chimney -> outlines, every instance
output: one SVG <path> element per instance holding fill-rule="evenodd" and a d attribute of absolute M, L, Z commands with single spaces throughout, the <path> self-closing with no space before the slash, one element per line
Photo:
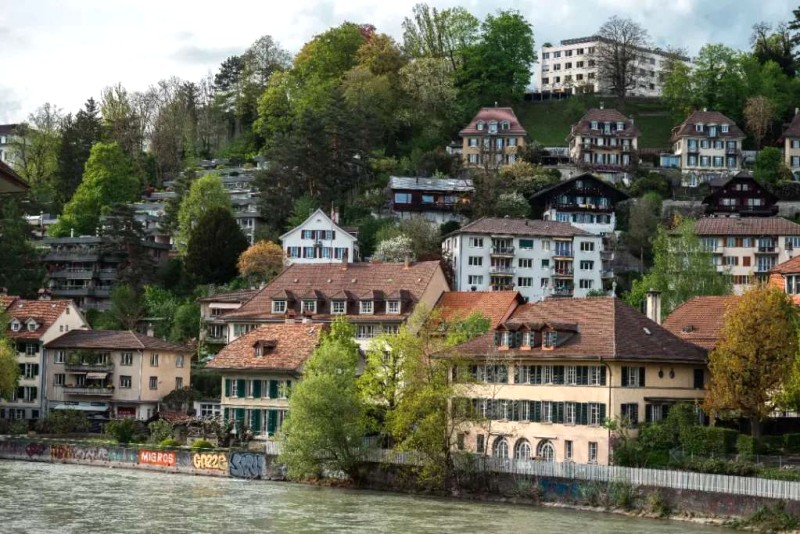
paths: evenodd
<path fill-rule="evenodd" d="M 703 112 L 707 112 L 708 111 L 707 107 L 704 107 L 703 110 Z"/>
<path fill-rule="evenodd" d="M 148 322 L 146 330 L 146 335 L 149 337 L 155 337 L 154 327 L 153 326 L 152 322 Z"/>
<path fill-rule="evenodd" d="M 348 264 L 348 249 L 345 249 L 343 253 L 341 262 L 342 264 L 342 270 L 347 270 Z"/>
<path fill-rule="evenodd" d="M 660 325 L 661 323 L 661 292 L 651 288 L 646 294 L 646 314 L 649 319 Z"/>
<path fill-rule="evenodd" d="M 599 109 L 602 110 L 604 109 L 604 103 L 602 100 L 599 104 Z"/>
<path fill-rule="evenodd" d="M 494 106 L 496 108 L 498 107 L 498 103 L 499 102 L 495 101 Z"/>
<path fill-rule="evenodd" d="M 795 115 L 799 114 L 797 113 L 800 112 L 800 108 L 796 107 L 795 110 Z"/>
<path fill-rule="evenodd" d="M 409 256 L 406 256 L 404 260 L 404 270 L 408 270 L 410 268 L 411 262 Z"/>

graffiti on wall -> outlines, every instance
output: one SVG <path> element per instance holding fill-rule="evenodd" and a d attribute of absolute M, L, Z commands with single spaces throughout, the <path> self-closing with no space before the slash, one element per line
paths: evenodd
<path fill-rule="evenodd" d="M 108 460 L 112 462 L 127 463 L 136 463 L 137 459 L 137 451 L 132 449 L 118 448 L 111 448 L 108 452 Z"/>
<path fill-rule="evenodd" d="M 169 467 L 174 466 L 176 462 L 176 453 L 173 451 L 163 451 L 141 450 L 139 452 L 138 464 L 145 464 Z"/>
<path fill-rule="evenodd" d="M 16 457 L 34 459 L 40 459 L 48 457 L 49 453 L 49 446 L 45 444 L 34 442 L 12 441 L 0 441 L 0 455 L 7 457 Z"/>
<path fill-rule="evenodd" d="M 221 452 L 204 452 L 200 453 L 192 453 L 192 464 L 195 469 L 227 471 L 228 469 L 228 460 L 226 454 Z"/>
<path fill-rule="evenodd" d="M 29 458 L 36 458 L 46 456 L 48 446 L 44 444 L 32 442 L 27 444 L 25 448 L 25 452 Z"/>
<path fill-rule="evenodd" d="M 66 460 L 73 459 L 74 455 L 74 447 L 70 445 L 51 445 L 51 458 L 59 460 Z"/>
<path fill-rule="evenodd" d="M 230 457 L 230 468 L 229 472 L 231 476 L 239 478 L 245 478 L 252 479 L 264 476 L 265 470 L 265 459 L 263 455 L 249 452 L 233 452 Z"/>

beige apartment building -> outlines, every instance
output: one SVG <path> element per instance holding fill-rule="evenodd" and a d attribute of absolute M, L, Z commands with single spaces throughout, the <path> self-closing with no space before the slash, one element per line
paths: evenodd
<path fill-rule="evenodd" d="M 614 109 L 604 109 L 601 104 L 600 109 L 592 108 L 576 123 L 572 125 L 570 133 L 567 138 L 570 158 L 575 164 L 615 183 L 638 163 L 638 141 L 640 133 L 633 120 Z"/>
<path fill-rule="evenodd" d="M 693 187 L 718 177 L 737 173 L 741 169 L 742 159 L 742 143 L 746 136 L 734 121 L 719 112 L 703 110 L 695 111 L 680 124 L 673 129 L 671 141 L 674 155 L 679 157 L 679 167 L 684 175 L 684 184 Z"/>
<path fill-rule="evenodd" d="M 527 143 L 527 132 L 517 118 L 512 108 L 508 107 L 485 107 L 480 109 L 467 126 L 460 131 L 459 135 L 462 139 L 462 156 L 464 165 L 471 167 L 486 167 L 495 169 L 503 165 L 509 165 L 516 162 L 518 151 L 523 149 Z"/>
<path fill-rule="evenodd" d="M 705 350 L 677 337 L 618 299 L 610 296 L 580 299 L 549 299 L 517 308 L 510 318 L 491 332 L 452 349 L 452 354 L 469 359 L 471 379 L 464 382 L 459 393 L 476 411 L 475 421 L 462 425 L 455 446 L 461 449 L 505 459 L 609 464 L 611 431 L 603 424 L 609 419 L 625 420 L 634 435 L 639 424 L 663 419 L 673 404 L 682 401 L 698 403 L 704 398 L 707 375 Z M 652 295 L 654 309 L 659 304 L 657 295 Z"/>
<path fill-rule="evenodd" d="M 156 338 L 129 331 L 73 330 L 45 344 L 47 364 L 47 398 L 48 410 L 73 409 L 119 418 L 126 417 L 147 420 L 158 410 L 159 401 L 170 392 L 190 386 L 191 349 Z"/>
<path fill-rule="evenodd" d="M 795 108 L 795 114 L 789 125 L 783 133 L 782 137 L 784 144 L 784 160 L 787 167 L 791 170 L 793 174 L 800 172 L 800 117 L 799 108 Z"/>

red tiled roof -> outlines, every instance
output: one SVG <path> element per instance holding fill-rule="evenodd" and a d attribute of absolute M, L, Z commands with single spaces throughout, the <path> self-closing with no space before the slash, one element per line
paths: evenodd
<path fill-rule="evenodd" d="M 116 350 L 123 349 L 144 350 L 142 349 L 182 353 L 192 352 L 188 347 L 127 330 L 73 330 L 45 344 L 47 349 L 53 348 L 64 349 L 70 348 L 87 349 L 107 349 Z"/>
<path fill-rule="evenodd" d="M 322 329 L 322 325 L 296 324 L 279 323 L 263 325 L 236 339 L 224 348 L 207 364 L 207 368 L 220 369 L 234 369 L 243 370 L 247 369 L 300 371 L 303 365 L 319 343 Z M 255 345 L 260 341 L 274 347 L 265 352 L 263 356 L 257 356 Z"/>
<path fill-rule="evenodd" d="M 778 217 L 707 217 L 696 220 L 694 231 L 698 236 L 791 236 L 800 235 L 800 225 L 786 219 Z"/>
<path fill-rule="evenodd" d="M 565 222 L 524 219 L 483 217 L 451 233 L 450 235 L 467 234 L 496 234 L 526 236 L 561 237 L 586 236 L 594 235 Z"/>
<path fill-rule="evenodd" d="M 340 297 L 343 293 L 350 295 L 350 300 L 354 300 L 369 292 L 376 292 L 380 295 L 388 295 L 401 290 L 405 291 L 412 303 L 416 303 L 441 267 L 438 261 L 414 262 L 407 266 L 403 263 L 295 264 L 288 267 L 239 309 L 222 315 L 222 320 L 245 318 L 266 319 L 271 316 L 273 296 L 283 299 L 298 298 L 310 291 L 316 291 L 318 295 L 327 300 L 334 296 Z M 395 315 L 398 319 L 403 317 Z M 315 319 L 320 317 L 315 314 Z"/>
<path fill-rule="evenodd" d="M 800 137 L 800 113 L 796 113 L 793 117 L 791 122 L 787 128 L 783 133 L 783 137 Z"/>
<path fill-rule="evenodd" d="M 457 355 L 504 359 L 513 358 L 568 360 L 599 360 L 706 363 L 706 351 L 674 335 L 622 301 L 612 297 L 594 297 L 578 299 L 550 299 L 520 306 L 505 324 L 512 328 L 522 324 L 548 325 L 558 330 L 570 333 L 565 336 L 565 340 L 552 350 L 539 350 L 525 351 L 513 348 L 506 351 L 498 351 L 494 341 L 494 331 L 453 348 Z"/>
<path fill-rule="evenodd" d="M 800 273 L 800 256 L 798 256 L 777 265 L 771 269 L 770 273 L 785 274 L 795 274 Z"/>
<path fill-rule="evenodd" d="M 720 128 L 717 128 L 717 137 L 724 138 L 736 139 L 745 137 L 745 135 L 732 119 L 719 112 L 713 111 L 695 111 L 685 119 L 683 123 L 673 128 L 672 141 L 676 141 L 678 138 L 686 136 L 695 137 L 708 137 L 708 128 L 704 128 L 702 133 L 695 130 L 695 124 L 701 124 L 705 125 L 712 124 L 720 125 L 724 124 L 728 124 L 729 128 L 727 133 L 723 133 Z"/>
<path fill-rule="evenodd" d="M 213 302 L 234 303 L 245 302 L 258 293 L 259 289 L 249 289 L 245 290 L 240 290 L 220 293 L 197 299 L 200 302 Z"/>
<path fill-rule="evenodd" d="M 616 109 L 602 109 L 592 108 L 576 123 L 572 125 L 570 136 L 581 135 L 607 135 L 602 133 L 602 127 L 600 131 L 591 129 L 591 124 L 594 120 L 600 123 L 609 122 L 624 122 L 625 125 L 623 130 L 614 130 L 611 135 L 620 138 L 630 138 L 637 137 L 641 134 L 634 124 L 632 119 L 628 118 Z"/>
<path fill-rule="evenodd" d="M 488 123 L 491 121 L 497 121 L 498 125 L 498 134 L 513 135 L 527 135 L 526 131 L 522 126 L 511 107 L 485 107 L 480 109 L 467 126 L 459 132 L 459 136 L 472 135 L 484 135 L 488 133 Z M 508 121 L 510 128 L 507 130 L 500 130 L 500 123 L 503 121 Z M 478 130 L 476 124 L 482 120 L 485 124 L 482 130 Z"/>
<path fill-rule="evenodd" d="M 37 300 L 15 299 L 5 312 L 9 322 L 14 319 L 18 320 L 22 325 L 20 331 L 16 332 L 11 331 L 10 326 L 6 325 L 6 335 L 12 339 L 39 339 L 72 303 L 72 300 Z M 32 318 L 39 324 L 37 329 L 31 332 L 25 323 Z"/>
<path fill-rule="evenodd" d="M 10 306 L 13 302 L 19 298 L 19 297 L 2 294 L 0 297 L 0 311 L 3 311 Z"/>
<path fill-rule="evenodd" d="M 663 323 L 664 328 L 682 339 L 709 350 L 713 349 L 719 338 L 724 322 L 724 317 L 728 307 L 738 301 L 739 296 L 698 296 L 687 301 L 673 310 Z"/>
<path fill-rule="evenodd" d="M 475 312 L 480 312 L 490 320 L 490 328 L 494 329 L 508 318 L 517 306 L 522 303 L 522 299 L 517 291 L 508 291 L 460 292 L 452 291 L 443 293 L 435 308 L 441 310 L 441 319 L 447 322 L 464 319 Z"/>

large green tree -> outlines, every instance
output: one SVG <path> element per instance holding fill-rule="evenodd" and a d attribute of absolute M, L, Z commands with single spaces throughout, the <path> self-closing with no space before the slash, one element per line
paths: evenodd
<path fill-rule="evenodd" d="M 797 312 L 791 300 L 782 290 L 766 285 L 754 287 L 743 294 L 739 300 L 728 309 L 719 342 L 709 356 L 710 384 L 705 403 L 707 409 L 717 414 L 731 411 L 750 420 L 752 437 L 760 438 L 762 422 L 775 410 L 777 393 L 782 390 L 791 374 L 798 353 Z"/>
<path fill-rule="evenodd" d="M 439 10 L 426 4 L 417 4 L 413 9 L 413 17 L 406 17 L 403 22 L 403 49 L 410 56 L 416 58 L 433 58 L 445 60 L 449 64 L 450 70 L 457 70 L 462 64 L 465 50 L 477 42 L 479 37 L 480 21 L 465 9 L 461 7 L 448 8 Z"/>
<path fill-rule="evenodd" d="M 79 235 L 94 235 L 99 228 L 100 218 L 103 209 L 119 203 L 127 203 L 136 201 L 140 193 L 140 182 L 134 171 L 130 161 L 116 143 L 97 143 L 92 147 L 89 159 L 86 163 L 83 180 L 68 203 L 64 206 L 64 211 L 58 222 L 50 228 L 49 233 L 53 236 L 67 236 L 72 231 Z"/>
<path fill-rule="evenodd" d="M 110 207 L 102 221 L 103 225 L 101 234 L 104 239 L 100 249 L 101 253 L 118 257 L 120 261 L 117 272 L 119 282 L 130 285 L 138 292 L 145 284 L 154 278 L 156 267 L 156 263 L 150 248 L 145 245 L 147 237 L 142 223 L 136 219 L 134 210 L 130 205 L 118 204 Z"/>
<path fill-rule="evenodd" d="M 43 281 L 44 271 L 40 261 L 40 257 L 33 244 L 33 238 L 30 225 L 23 217 L 16 199 L 0 197 L 0 252 L 0 287 L 4 287 L 12 294 L 30 298 L 34 298 Z"/>
<path fill-rule="evenodd" d="M 17 387 L 20 374 L 19 366 L 16 355 L 16 346 L 9 340 L 4 338 L 2 329 L 0 329 L 0 399 L 10 400 Z M 6 323 L 4 322 L 4 328 Z"/>
<path fill-rule="evenodd" d="M 248 242 L 229 210 L 221 207 L 216 207 L 205 212 L 191 231 L 186 248 L 185 261 L 184 266 L 187 273 L 201 283 L 225 284 L 237 276 L 237 261 L 239 257 L 248 247 Z"/>
<path fill-rule="evenodd" d="M 56 199 L 61 207 L 67 203 L 79 186 L 83 178 L 85 165 L 90 155 L 92 146 L 101 139 L 102 124 L 98 115 L 99 109 L 94 99 L 90 98 L 74 118 L 69 114 L 64 120 L 62 134 L 57 157 L 57 182 Z"/>
<path fill-rule="evenodd" d="M 178 230 L 176 238 L 176 246 L 181 254 L 186 254 L 189 239 L 195 226 L 203 215 L 218 208 L 231 212 L 231 200 L 223 185 L 220 176 L 213 174 L 207 174 L 191 183 L 188 192 L 181 202 L 178 214 Z"/>
<path fill-rule="evenodd" d="M 624 236 L 624 241 L 630 252 L 639 257 L 641 272 L 645 272 L 645 259 L 649 260 L 652 254 L 653 239 L 656 234 L 660 220 L 662 201 L 661 197 L 656 193 L 648 193 L 643 197 L 636 200 L 630 210 L 629 229 Z"/>
<path fill-rule="evenodd" d="M 283 426 L 284 441 L 280 460 L 287 465 L 289 477 L 296 479 L 321 476 L 324 470 L 341 471 L 351 476 L 355 476 L 360 459 L 357 449 L 361 447 L 366 428 L 365 406 L 359 394 L 356 375 L 359 361 L 359 349 L 354 340 L 355 329 L 342 317 L 333 322 L 329 333 L 324 333 L 320 345 L 304 365 L 303 378 L 293 389 L 289 402 L 289 417 Z"/>
<path fill-rule="evenodd" d="M 12 137 L 13 164 L 16 171 L 32 186 L 29 195 L 33 209 L 48 211 L 58 207 L 56 199 L 58 193 L 57 188 L 58 153 L 62 130 L 62 114 L 60 109 L 48 102 L 29 115 L 27 122 L 18 126 Z"/>

